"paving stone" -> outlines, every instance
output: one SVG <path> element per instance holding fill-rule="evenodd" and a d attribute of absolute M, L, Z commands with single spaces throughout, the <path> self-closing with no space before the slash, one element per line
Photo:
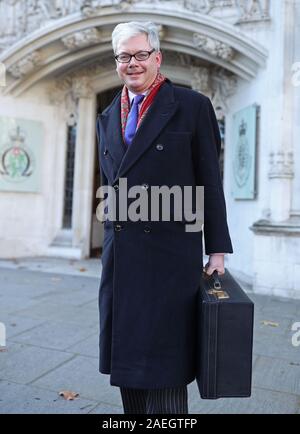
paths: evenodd
<path fill-rule="evenodd" d="M 122 414 L 123 410 L 119 388 L 110 385 L 110 376 L 98 373 L 99 349 L 98 343 L 99 335 L 98 291 L 100 279 L 98 264 L 91 266 L 89 261 L 76 262 L 51 258 L 51 261 L 30 258 L 15 264 L 11 269 L 3 267 L 0 260 L 0 306 L 7 306 L 0 319 L 7 327 L 7 351 L 0 352 L 0 397 L 0 408 L 12 412 L 14 400 L 22 413 L 91 413 Z M 248 292 L 255 305 L 253 372 L 253 386 L 251 398 L 235 399 L 202 400 L 195 381 L 189 387 L 189 405 L 190 413 L 276 413 L 300 413 L 300 395 L 299 391 L 300 371 L 300 347 L 294 347 L 291 340 L 294 332 L 290 329 L 293 322 L 300 322 L 300 300 L 292 300 L 256 294 Z M 57 398 L 58 391 L 67 389 L 80 393 L 80 399 L 69 402 Z M 278 327 L 261 324 L 263 320 L 278 322 Z M 87 269 L 84 274 L 79 271 L 80 267 Z M 42 397 L 35 394 L 42 391 Z"/>
<path fill-rule="evenodd" d="M 108 375 L 100 374 L 98 368 L 99 364 L 97 359 L 90 357 L 78 356 L 34 382 L 33 385 L 39 386 L 51 390 L 59 390 L 63 389 L 76 391 L 84 398 L 93 400 L 111 405 L 120 405 L 120 396 L 119 388 L 111 386 L 109 381 L 111 377 Z"/>
<path fill-rule="evenodd" d="M 10 314 L 0 315 L 0 322 L 4 322 L 6 329 L 6 335 L 8 340 L 22 333 L 35 327 L 45 323 L 46 321 L 41 319 L 37 319 L 26 317 L 21 316 L 13 313 L 14 314 Z"/>
<path fill-rule="evenodd" d="M 12 360 L 16 353 L 20 351 L 22 351 L 28 347 L 24 344 L 20 344 L 7 341 L 7 345 L 4 350 L 0 352 L 0 370 L 8 366 L 9 366 L 9 361 Z"/>
<path fill-rule="evenodd" d="M 34 271 L 36 272 L 41 271 L 44 273 L 60 273 L 66 275 L 100 277 L 102 266 L 100 258 L 93 258 L 78 260 L 50 257 L 25 257 L 12 260 L 0 260 L 0 267 L 2 268 L 20 271 Z"/>
<path fill-rule="evenodd" d="M 69 402 L 55 392 L 46 390 L 28 385 L 22 385 L 10 382 L 0 380 L 0 414 L 83 414 L 91 412 L 97 405 L 97 403 L 79 397 Z"/>
<path fill-rule="evenodd" d="M 300 363 L 300 347 L 294 347 L 292 343 L 292 333 L 283 335 L 274 331 L 270 331 L 268 332 L 256 332 L 254 336 L 253 350 L 254 354 L 259 355 L 277 358 L 280 359 L 285 359 L 293 363 Z"/>
<path fill-rule="evenodd" d="M 300 396 L 300 356 L 298 359 L 298 363 L 291 362 L 287 360 L 277 359 L 276 358 L 260 356 L 256 361 L 253 374 L 253 386 L 279 392 L 283 392 L 298 395 Z"/>
<path fill-rule="evenodd" d="M 267 314 L 263 312 L 256 312 L 254 316 L 254 329 L 255 333 L 268 333 L 272 335 L 279 335 L 286 336 L 291 334 L 291 327 L 294 322 L 295 318 L 289 317 L 278 316 L 277 314 Z"/>
<path fill-rule="evenodd" d="M 20 315 L 35 318 L 47 318 L 50 320 L 59 320 L 72 323 L 76 323 L 81 325 L 85 327 L 90 326 L 95 326 L 99 323 L 99 319 L 95 312 L 93 316 L 90 309 L 87 309 L 76 306 L 64 305 L 55 302 L 49 303 L 40 302 L 30 308 L 23 309 L 17 312 Z"/>
<path fill-rule="evenodd" d="M 101 403 L 95 408 L 91 411 L 88 413 L 93 414 L 124 414 L 123 407 L 124 406 L 113 406 Z"/>
<path fill-rule="evenodd" d="M 84 355 L 98 358 L 99 356 L 99 333 L 97 333 L 77 343 L 76 344 L 71 346 L 66 349 L 67 352 L 71 352 L 75 354 Z"/>
<path fill-rule="evenodd" d="M 63 350 L 87 338 L 95 331 L 89 327 L 84 327 L 78 324 L 72 324 L 61 321 L 47 321 L 49 322 L 37 326 L 16 336 L 13 339 L 14 342 L 25 343 L 32 345 L 39 346 L 52 349 Z"/>
<path fill-rule="evenodd" d="M 272 316 L 277 315 L 277 317 L 286 317 L 295 318 L 297 313 L 298 306 L 298 302 L 295 300 L 288 299 L 279 297 L 278 298 L 270 297 L 270 298 L 266 304 L 262 307 L 261 312 L 265 315 L 270 315 Z"/>
<path fill-rule="evenodd" d="M 4 295 L 13 296 L 39 297 L 42 297 L 47 294 L 51 294 L 54 290 L 60 292 L 67 291 L 71 292 L 82 289 L 87 293 L 96 294 L 98 290 L 100 281 L 100 276 L 95 276 L 94 278 L 84 275 L 77 275 L 79 276 L 55 273 L 35 272 L 28 270 L 18 270 L 4 269 L 0 267 L 0 273 L 1 279 L 0 294 Z"/>
<path fill-rule="evenodd" d="M 93 311 L 89 309 L 82 307 L 76 307 L 76 313 L 75 315 L 72 313 L 64 315 L 59 315 L 58 319 L 62 319 L 67 322 L 74 323 L 78 324 L 84 327 L 88 327 L 86 326 L 93 327 L 93 331 L 97 331 L 99 327 L 99 315 L 97 311 Z"/>
<path fill-rule="evenodd" d="M 8 296 L 2 297 L 0 307 L 0 317 L 1 317 L 8 314 L 12 314 L 24 308 L 29 309 L 37 304 L 37 301 L 31 298 L 19 295 L 20 296 Z"/>
<path fill-rule="evenodd" d="M 195 381 L 188 386 L 189 402 L 189 413 L 200 414 L 296 414 L 300 407 L 300 396 L 272 391 L 253 387 L 251 397 L 247 398 L 222 398 L 215 400 L 211 400 L 201 399 Z"/>
<path fill-rule="evenodd" d="M 72 292 L 64 290 L 64 291 L 59 290 L 54 292 L 47 293 L 39 297 L 39 301 L 41 301 L 45 303 L 50 302 L 55 298 L 55 302 L 63 305 L 67 305 L 85 307 L 89 303 L 93 304 L 98 307 L 98 302 L 96 297 L 98 293 L 94 290 L 85 291 L 81 289 L 79 290 L 73 290 Z"/>
<path fill-rule="evenodd" d="M 23 345 L 12 352 L 10 344 L 8 341 L 7 351 L 3 352 L 0 352 L 0 379 L 13 381 L 18 383 L 25 384 L 31 382 L 39 377 L 72 358 L 72 354 L 59 351 L 44 349 L 40 347 L 27 346 Z M 13 348 L 17 348 L 15 344 Z"/>
<path fill-rule="evenodd" d="M 255 312 L 259 311 L 268 303 L 269 297 L 265 295 L 253 293 L 253 292 L 246 291 L 247 294 L 254 304 L 254 310 Z"/>
<path fill-rule="evenodd" d="M 82 307 L 87 308 L 85 309 L 89 309 L 93 311 L 98 315 L 98 308 L 99 310 L 98 303 L 98 292 L 97 294 L 97 298 L 96 298 L 89 302 L 82 305 Z"/>

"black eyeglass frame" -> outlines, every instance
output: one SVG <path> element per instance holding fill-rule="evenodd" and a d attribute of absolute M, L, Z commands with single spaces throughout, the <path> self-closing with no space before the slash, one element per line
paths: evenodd
<path fill-rule="evenodd" d="M 120 63 L 130 63 L 130 62 L 133 56 L 137 61 L 143 61 L 136 58 L 136 55 L 140 53 L 147 53 L 148 55 L 149 56 L 145 59 L 143 60 L 148 60 L 150 56 L 155 50 L 154 47 L 151 51 L 143 50 L 139 51 L 136 53 L 132 55 L 128 53 L 121 53 L 115 56 L 114 55 L 115 60 L 116 60 Z M 125 61 L 122 62 L 118 60 L 118 58 L 121 54 L 125 54 L 129 56 L 130 56 L 130 58 L 129 60 L 125 62 Z"/>

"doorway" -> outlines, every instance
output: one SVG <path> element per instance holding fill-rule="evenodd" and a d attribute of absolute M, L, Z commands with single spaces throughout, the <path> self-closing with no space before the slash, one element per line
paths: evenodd
<path fill-rule="evenodd" d="M 100 258 L 102 253 L 103 238 L 104 232 L 103 224 L 97 220 L 96 215 L 96 209 L 99 204 L 99 200 L 96 196 L 97 189 L 101 186 L 100 169 L 100 163 L 99 159 L 97 137 L 95 137 L 95 148 L 94 171 L 93 196 L 92 207 L 91 237 L 90 257 Z M 97 95 L 97 114 L 102 112 L 111 102 L 121 88 L 122 87 L 118 87 L 106 91 L 101 93 Z"/>

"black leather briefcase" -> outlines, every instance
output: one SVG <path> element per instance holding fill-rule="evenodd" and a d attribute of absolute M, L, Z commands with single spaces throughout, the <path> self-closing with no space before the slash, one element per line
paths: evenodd
<path fill-rule="evenodd" d="M 196 379 L 200 394 L 202 399 L 213 399 L 229 397 L 251 397 L 252 360 L 254 304 L 226 269 L 224 274 L 219 277 L 216 270 L 210 278 L 204 271 L 198 294 L 198 331 L 197 354 L 197 372 Z"/>

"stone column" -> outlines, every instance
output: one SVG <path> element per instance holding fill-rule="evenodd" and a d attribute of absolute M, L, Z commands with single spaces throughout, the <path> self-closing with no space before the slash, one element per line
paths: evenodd
<path fill-rule="evenodd" d="M 80 247 L 82 253 L 82 257 L 87 257 L 89 253 L 92 212 L 92 199 L 94 175 L 95 141 L 95 130 L 96 96 L 91 87 L 88 77 L 80 77 L 75 79 L 74 78 L 72 90 L 76 99 L 78 99 L 78 118 L 76 138 L 75 158 L 74 179 L 73 206 L 72 220 L 73 238 L 72 243 L 73 247 Z"/>
<path fill-rule="evenodd" d="M 272 222 L 281 222 L 289 219 L 291 210 L 292 198 L 292 182 L 294 176 L 293 165 L 293 120 L 294 116 L 293 107 L 293 98 L 294 89 L 291 78 L 291 68 L 294 61 L 294 33 L 295 23 L 294 0 L 285 0 L 283 7 L 284 17 L 283 36 L 284 40 L 283 47 L 283 81 L 282 86 L 283 100 L 281 121 L 282 123 L 281 136 L 275 149 L 270 152 L 270 169 L 268 174 L 270 182 L 270 217 Z"/>
<path fill-rule="evenodd" d="M 278 140 L 274 134 L 273 148 L 270 153 L 270 167 L 268 175 L 269 179 L 270 217 L 256 221 L 251 228 L 255 235 L 254 242 L 253 267 L 254 271 L 253 288 L 255 292 L 288 297 L 300 298 L 299 280 L 300 276 L 300 245 L 299 241 L 300 233 L 300 222 L 292 216 L 292 192 L 294 173 L 294 162 L 293 151 L 298 139 L 295 135 L 295 90 L 292 78 L 292 66 L 295 61 L 295 12 L 296 0 L 285 0 L 280 3 L 283 23 L 281 33 L 283 43 L 278 55 L 278 65 L 283 64 L 283 70 L 281 76 L 281 87 L 278 92 L 279 116 L 274 125 L 278 134 Z"/>
<path fill-rule="evenodd" d="M 293 170 L 293 153 L 290 149 L 291 144 L 286 143 L 287 150 L 272 151 L 270 154 L 270 170 L 268 176 L 270 180 L 270 217 L 273 222 L 282 222 L 287 220 L 290 218 L 292 190 L 292 180 L 294 175 Z"/>
<path fill-rule="evenodd" d="M 291 76 L 294 93 L 294 99 L 293 116 L 292 120 L 293 124 L 293 132 L 294 154 L 295 173 L 293 193 L 293 202 L 292 213 L 298 216 L 300 221 L 300 151 L 299 147 L 300 127 L 300 46 L 299 42 L 300 38 L 300 1 L 297 0 L 295 7 L 295 19 L 294 40 L 294 58 L 291 70 L 292 78 Z"/>

